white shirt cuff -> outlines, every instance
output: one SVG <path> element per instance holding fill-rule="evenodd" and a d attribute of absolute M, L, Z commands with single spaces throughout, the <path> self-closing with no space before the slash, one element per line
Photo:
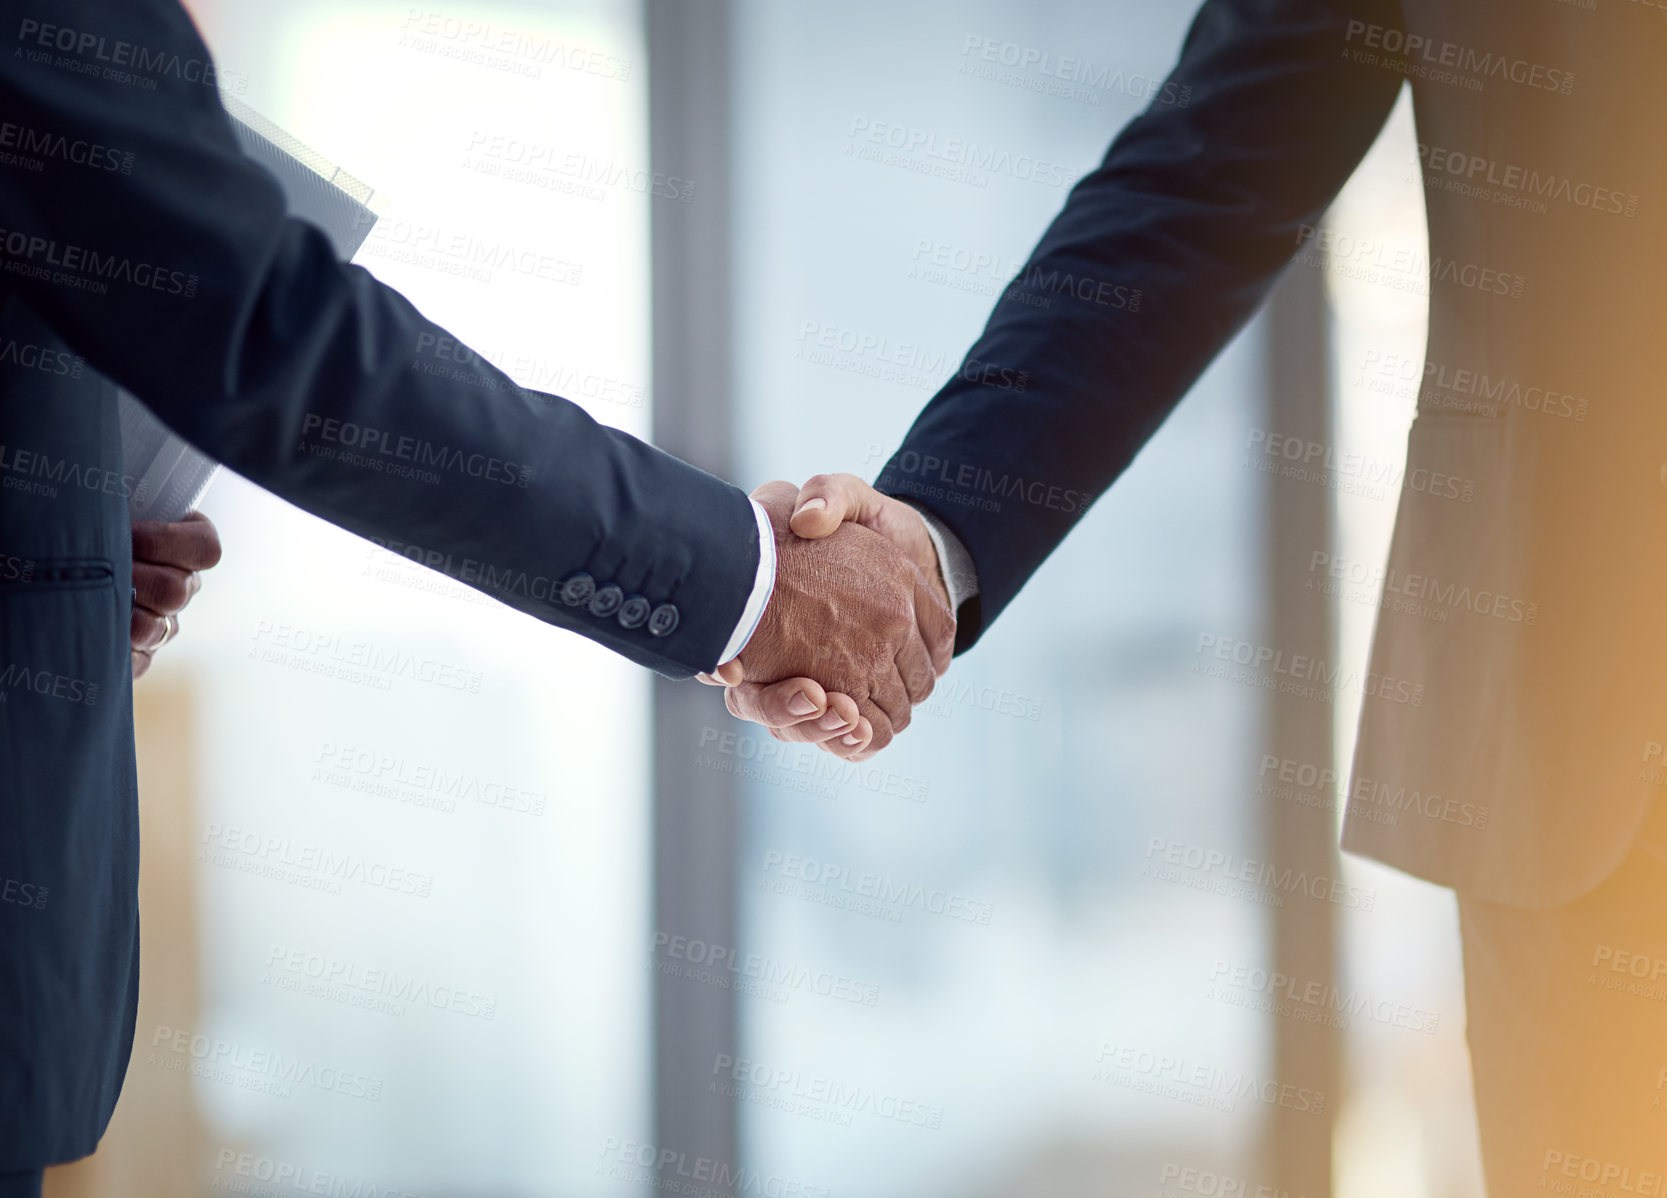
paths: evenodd
<path fill-rule="evenodd" d="M 716 664 L 721 665 L 733 659 L 743 650 L 756 628 L 773 592 L 776 570 L 776 551 L 773 528 L 767 513 L 757 501 L 748 499 L 754 510 L 759 536 L 759 558 L 752 591 L 735 628 Z"/>
<path fill-rule="evenodd" d="M 898 497 L 901 502 L 907 503 L 919 513 L 936 551 L 939 565 L 946 587 L 952 612 L 958 612 L 962 604 L 979 593 L 978 579 L 975 566 L 963 543 L 933 512 L 903 497 Z"/>

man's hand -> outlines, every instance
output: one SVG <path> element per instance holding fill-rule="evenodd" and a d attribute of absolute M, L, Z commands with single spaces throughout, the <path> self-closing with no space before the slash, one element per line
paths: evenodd
<path fill-rule="evenodd" d="M 884 537 L 914 565 L 931 588 L 931 602 L 917 605 L 917 635 L 927 651 L 933 680 L 947 669 L 953 649 L 955 627 L 935 547 L 917 510 L 882 494 L 851 474 L 817 475 L 801 487 L 791 503 L 790 527 L 799 539 L 816 540 L 829 537 L 848 522 Z M 765 725 L 778 740 L 815 744 L 839 757 L 860 760 L 888 744 L 891 735 L 875 736 L 857 702 L 825 676 L 788 678 L 772 683 L 729 663 L 719 669 L 716 680 L 727 685 L 726 704 L 733 715 Z M 911 703 L 919 703 L 932 689 L 928 683 Z M 761 490 L 753 495 L 775 514 Z M 891 734 L 902 728 L 891 719 Z M 857 727 L 849 727 L 855 715 Z"/>
<path fill-rule="evenodd" d="M 206 516 L 194 511 L 178 522 L 142 521 L 131 525 L 134 602 L 130 631 L 130 649 L 134 679 L 147 672 L 154 652 L 178 633 L 178 614 L 201 586 L 199 571 L 211 568 L 221 559 L 221 546 L 216 529 Z"/>
<path fill-rule="evenodd" d="M 947 608 L 949 598 L 935 547 L 917 509 L 882 493 L 852 474 L 815 475 L 801 487 L 795 501 L 791 529 L 805 539 L 827 537 L 847 521 L 861 525 L 885 537 L 900 549 L 931 581 L 942 604 Z M 948 668 L 952 640 L 936 664 L 940 675 Z"/>
<path fill-rule="evenodd" d="M 777 538 L 776 587 L 754 634 L 736 661 L 719 666 L 715 680 L 751 693 L 768 690 L 788 722 L 771 728 L 781 739 L 835 741 L 840 755 L 859 760 L 882 748 L 909 723 L 913 705 L 927 698 L 953 647 L 954 619 L 935 585 L 904 552 L 878 532 L 854 522 L 843 528 L 838 520 L 814 537 L 798 537 L 788 527 L 799 496 L 790 483 L 768 483 L 752 494 L 770 516 Z M 732 696 L 730 710 L 740 713 Z"/>

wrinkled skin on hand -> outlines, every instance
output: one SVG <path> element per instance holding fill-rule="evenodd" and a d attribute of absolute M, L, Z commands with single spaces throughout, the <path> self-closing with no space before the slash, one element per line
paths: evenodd
<path fill-rule="evenodd" d="M 826 691 L 845 696 L 869 726 L 867 741 L 844 745 L 846 755 L 858 760 L 882 748 L 909 723 L 912 706 L 928 697 L 953 639 L 953 619 L 932 580 L 905 553 L 884 536 L 858 523 L 845 523 L 824 537 L 809 539 L 794 535 L 789 525 L 799 490 L 788 483 L 769 483 L 752 493 L 768 514 L 776 534 L 777 570 L 775 589 L 758 627 L 738 659 L 749 688 L 794 679 L 813 679 L 825 693 L 809 700 L 827 707 Z"/>
<path fill-rule="evenodd" d="M 851 523 L 878 534 L 896 546 L 930 584 L 932 593 L 928 602 L 917 593 L 915 607 L 918 633 L 928 652 L 934 675 L 942 676 L 952 658 L 956 629 L 935 545 L 918 510 L 878 491 L 853 474 L 815 475 L 798 490 L 790 526 L 800 539 L 826 538 Z M 734 716 L 763 726 L 779 741 L 810 744 L 845 760 L 864 760 L 885 745 L 890 736 L 876 739 L 876 729 L 851 696 L 806 675 L 767 683 L 756 681 L 735 661 L 720 666 L 715 675 L 701 675 L 703 681 L 726 686 L 725 705 Z M 755 499 L 774 494 L 783 484 L 776 483 L 755 492 Z M 923 698 L 931 686 L 917 686 Z"/>

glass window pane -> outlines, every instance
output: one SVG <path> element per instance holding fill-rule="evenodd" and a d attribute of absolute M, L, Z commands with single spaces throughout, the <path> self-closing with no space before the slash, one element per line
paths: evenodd
<path fill-rule="evenodd" d="M 648 1139 L 648 982 L 639 951 L 648 922 L 647 675 L 597 646 L 501 607 L 450 579 L 322 523 L 231 477 L 221 477 L 204 506 L 220 525 L 227 555 L 187 614 L 187 633 L 156 666 L 188 676 L 202 693 L 203 1004 L 193 1033 L 364 1077 L 343 1092 L 295 1082 L 279 1093 L 248 1070 L 207 1071 L 195 1081 L 212 1148 L 204 1170 L 220 1186 L 236 1178 L 228 1150 L 354 1183 L 407 1193 L 586 1193 L 599 1148 L 609 1136 Z M 640 14 L 633 5 L 579 2 L 410 4 L 221 0 L 196 6 L 206 35 L 243 101 L 373 186 L 390 205 L 358 261 L 525 386 L 581 402 L 599 419 L 643 435 L 649 426 L 646 81 Z M 411 347 L 443 359 L 466 349 Z"/>
<path fill-rule="evenodd" d="M 1127 1179 L 1128 1192 L 1155 1193 L 1164 1163 L 1238 1168 L 1256 1143 L 1259 1104 L 1171 1082 L 1198 1067 L 1225 1076 L 1268 1075 L 1265 1018 L 1211 995 L 1215 964 L 1261 961 L 1269 907 L 1201 891 L 1192 872 L 1152 869 L 1173 844 L 1254 857 L 1258 692 L 1198 672 L 1201 635 L 1254 637 L 1260 622 L 1259 475 L 1241 461 L 1260 406 L 1258 344 L 1249 335 L 1225 355 L 1140 459 L 971 653 L 960 659 L 896 745 L 855 771 L 762 740 L 763 779 L 748 783 L 748 830 L 737 882 L 748 949 L 841 979 L 844 996 L 784 991 L 781 1002 L 740 998 L 745 1062 L 720 1070 L 740 1100 L 748 1165 L 829 1192 L 877 1195 L 1108 1193 L 1108 1179 Z M 792 4 L 745 0 L 737 8 L 738 379 L 746 482 L 844 469 L 872 479 L 921 406 L 952 371 L 1075 179 L 1092 167 L 1172 64 L 1192 6 Z M 1039 65 L 1075 61 L 1068 86 Z"/>

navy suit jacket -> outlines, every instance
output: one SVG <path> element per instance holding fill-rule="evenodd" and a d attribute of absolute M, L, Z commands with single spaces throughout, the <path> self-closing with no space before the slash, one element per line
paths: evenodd
<path fill-rule="evenodd" d="M 1098 168 L 1083 178 L 995 309 L 961 369 L 929 402 L 877 479 L 877 488 L 928 508 L 962 539 L 976 567 L 979 592 L 958 611 L 957 652 L 970 648 L 1098 497 L 1122 472 L 1219 351 L 1248 320 L 1297 249 L 1300 226 L 1315 224 L 1377 137 L 1402 82 L 1396 72 L 1358 67 L 1345 54 L 1350 21 L 1400 28 L 1399 0 L 1206 0 L 1191 27 L 1180 61 L 1150 107 L 1121 131 Z M 1010 384 L 1022 371 L 1027 377 L 1023 391 Z"/>
<path fill-rule="evenodd" d="M 760 546 L 752 507 L 739 489 L 592 419 L 572 402 L 520 389 L 476 355 L 433 352 L 450 337 L 364 270 L 340 264 L 322 232 L 287 216 L 278 182 L 240 152 L 203 43 L 177 0 L 20 0 L 0 13 L 0 489 L 0 1174 L 90 1154 L 113 1107 L 131 1046 L 137 978 L 137 827 L 129 668 L 130 542 L 115 385 L 129 389 L 179 434 L 241 474 L 303 508 L 362 535 L 422 548 L 430 561 L 523 611 L 597 641 L 634 661 L 679 678 L 715 665 L 752 589 Z"/>

